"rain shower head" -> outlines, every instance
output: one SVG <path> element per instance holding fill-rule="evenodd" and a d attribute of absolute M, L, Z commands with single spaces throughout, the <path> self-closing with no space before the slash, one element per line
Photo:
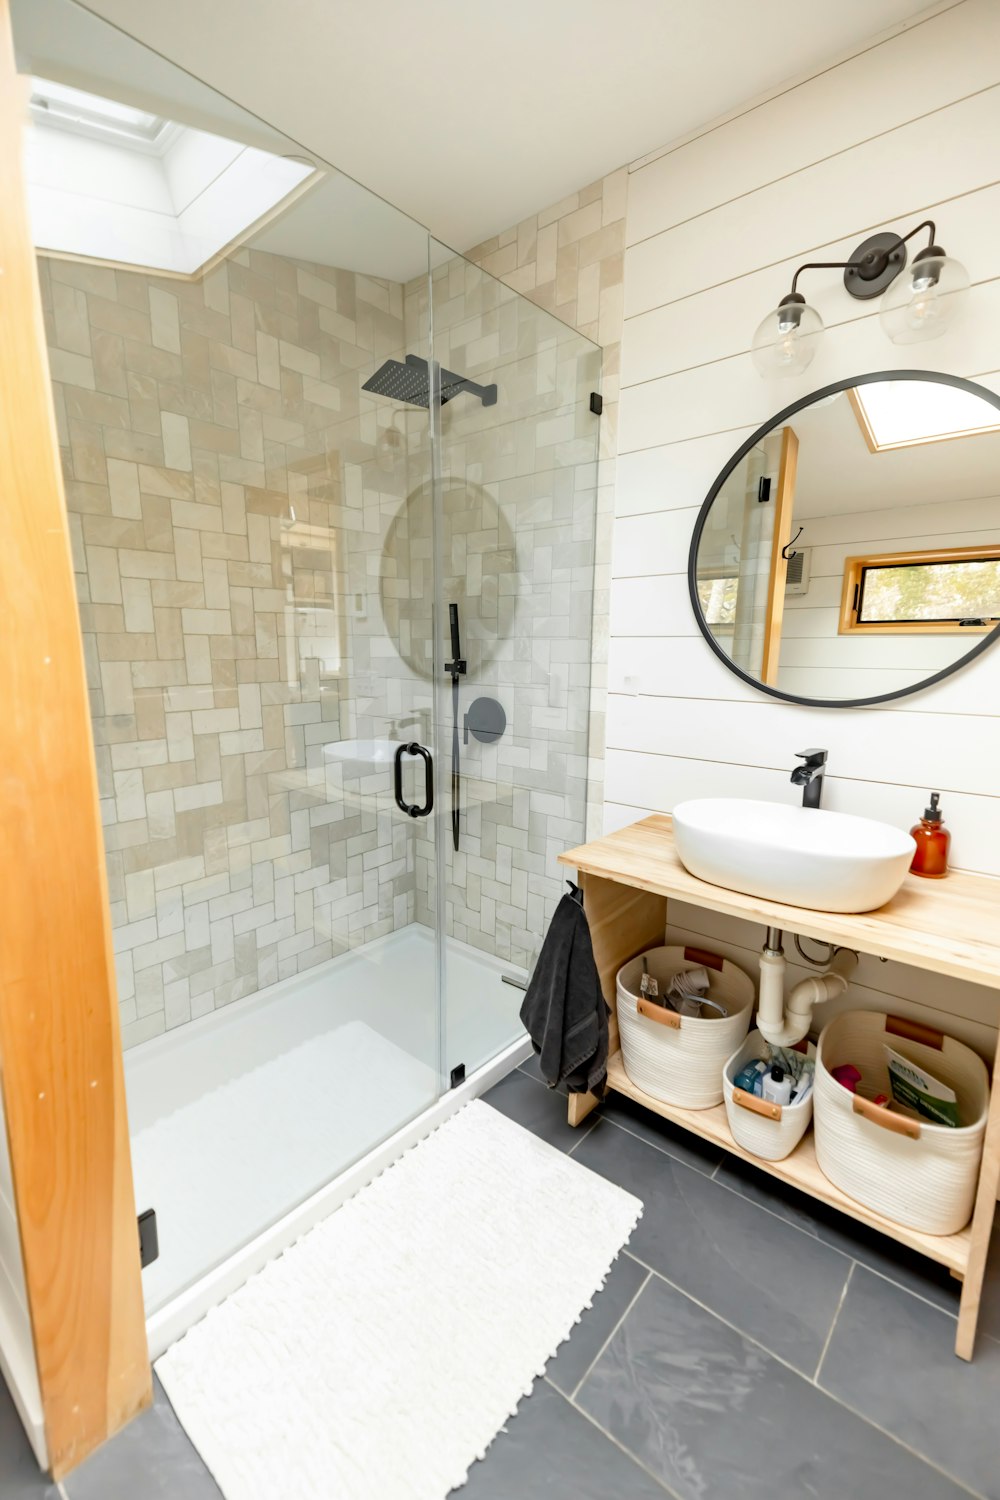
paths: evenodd
<path fill-rule="evenodd" d="M 407 355 L 404 364 L 390 358 L 363 384 L 362 389 L 383 396 L 427 409 L 430 403 L 430 379 L 428 362 L 416 356 Z M 440 368 L 440 401 L 442 405 L 465 391 L 480 398 L 484 406 L 493 406 L 497 400 L 497 385 L 480 386 L 455 373 Z"/>

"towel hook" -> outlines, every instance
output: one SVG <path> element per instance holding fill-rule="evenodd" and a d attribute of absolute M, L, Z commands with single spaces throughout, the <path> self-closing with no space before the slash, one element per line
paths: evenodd
<path fill-rule="evenodd" d="M 789 551 L 803 531 L 804 527 L 800 525 L 795 535 L 782 549 L 782 556 L 787 562 L 797 554 Z"/>

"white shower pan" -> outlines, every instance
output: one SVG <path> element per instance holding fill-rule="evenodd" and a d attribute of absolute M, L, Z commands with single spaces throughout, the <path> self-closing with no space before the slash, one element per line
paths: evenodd
<path fill-rule="evenodd" d="M 142 1272 L 151 1349 L 154 1358 L 198 1318 L 467 1100 L 487 1088 L 531 1050 L 517 1018 L 523 991 L 502 981 L 502 974 L 522 975 L 510 965 L 451 939 L 446 944 L 446 1063 L 466 1065 L 466 1083 L 439 1096 L 431 930 L 414 924 L 129 1050 L 125 1064 L 137 1212 L 156 1209 L 160 1256 Z"/>

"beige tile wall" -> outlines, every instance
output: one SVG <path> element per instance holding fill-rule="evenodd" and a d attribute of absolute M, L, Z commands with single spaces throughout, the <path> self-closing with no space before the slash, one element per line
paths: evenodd
<path fill-rule="evenodd" d="M 588 838 L 602 832 L 604 761 L 612 533 L 617 444 L 620 349 L 623 326 L 625 227 L 628 169 L 623 167 L 466 252 L 467 257 L 517 291 L 602 346 L 604 411 L 601 421 L 601 461 L 597 522 L 587 826 Z"/>
<path fill-rule="evenodd" d="M 361 381 L 404 344 L 402 286 L 243 249 L 201 281 L 188 282 L 41 257 L 40 268 L 92 703 L 126 1046 L 141 1040 L 410 922 L 414 907 L 413 835 L 393 809 L 388 776 L 342 754 L 342 742 L 382 734 L 428 695 L 397 656 L 384 654 L 378 578 L 383 537 L 412 480 L 408 446 L 391 428 L 415 419 L 360 395 Z"/>
<path fill-rule="evenodd" d="M 564 886 L 557 854 L 583 839 L 585 825 L 599 421 L 589 410 L 589 393 L 600 385 L 600 353 L 593 344 L 461 256 L 436 267 L 432 278 L 434 353 L 443 366 L 497 392 L 496 402 L 485 405 L 467 392 L 442 406 L 440 425 L 440 463 L 443 482 L 443 599 L 458 603 L 468 672 L 458 688 L 462 797 L 459 850 L 454 850 L 449 819 L 444 830 L 446 930 L 452 937 L 529 968 Z M 497 699 L 506 713 L 506 732 L 494 745 L 464 738 L 464 717 L 476 697 Z M 417 917 L 430 924 L 436 909 L 430 829 L 420 826 L 417 849 Z M 414 644 L 429 625 L 430 563 L 412 569 L 410 605 L 419 615 Z M 427 280 L 407 287 L 407 329 L 412 334 L 428 328 Z M 430 559 L 430 506 L 417 517 L 424 558 Z M 452 713 L 450 688 L 441 709 L 447 763 Z M 438 775 L 443 798 L 451 802 L 446 763 Z M 417 658 L 428 661 L 432 644 L 426 638 Z"/>
<path fill-rule="evenodd" d="M 188 282 L 43 257 L 39 260 L 74 548 L 103 807 L 124 1039 L 129 1046 L 416 920 L 431 922 L 436 907 L 430 826 L 399 817 L 387 768 L 375 771 L 356 742 L 431 737 L 432 671 L 428 415 L 359 389 L 385 357 L 427 352 L 427 280 L 409 287 L 243 249 L 201 281 Z M 563 884 L 555 855 L 584 836 L 598 431 L 585 399 L 600 378 L 597 352 L 568 328 L 458 256 L 435 272 L 435 354 L 473 378 L 500 385 L 499 402 L 487 409 L 467 394 L 443 408 L 446 597 L 461 600 L 468 668 L 459 711 L 485 691 L 504 703 L 509 729 L 499 746 L 463 745 L 462 842 L 457 855 L 448 842 L 446 916 L 449 935 L 523 966 L 531 961 Z M 438 767 L 439 799 L 451 800 L 447 766 Z"/>

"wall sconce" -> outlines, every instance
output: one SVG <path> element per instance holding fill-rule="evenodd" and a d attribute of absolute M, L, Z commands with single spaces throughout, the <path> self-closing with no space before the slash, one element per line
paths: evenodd
<path fill-rule="evenodd" d="M 813 358 L 824 328 L 821 316 L 796 289 L 801 272 L 814 269 L 843 269 L 845 289 L 856 299 L 869 300 L 883 293 L 879 319 L 886 334 L 895 343 L 906 344 L 938 337 L 950 326 L 961 306 L 962 294 L 971 284 L 965 268 L 935 243 L 935 224 L 926 220 L 901 237 L 889 231 L 873 235 L 860 244 L 847 262 L 805 263 L 796 270 L 790 292 L 760 324 L 752 340 L 752 359 L 759 373 L 767 377 L 801 375 Z M 906 273 L 906 242 L 925 228 L 929 233 L 929 245 L 917 254 Z"/>

